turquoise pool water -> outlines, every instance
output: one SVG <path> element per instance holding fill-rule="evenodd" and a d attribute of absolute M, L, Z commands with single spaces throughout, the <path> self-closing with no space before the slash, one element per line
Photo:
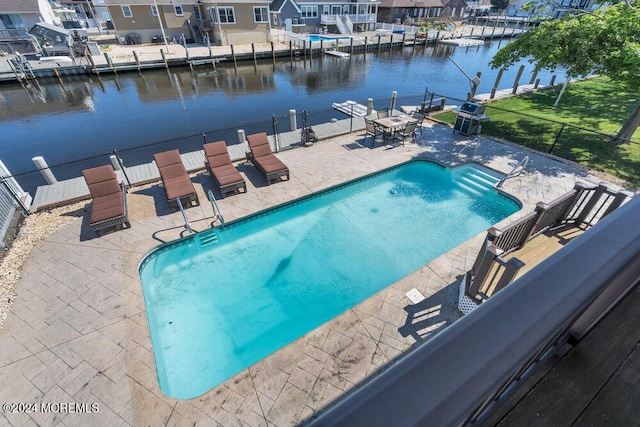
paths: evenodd
<path fill-rule="evenodd" d="M 196 397 L 417 269 L 431 260 L 520 209 L 519 204 L 491 189 L 489 182 L 497 179 L 487 170 L 468 165 L 450 170 L 429 162 L 415 161 L 227 225 L 223 230 L 213 230 L 163 246 L 148 255 L 139 266 L 160 388 L 169 396 L 183 399 Z"/>
<path fill-rule="evenodd" d="M 310 35 L 309 37 L 308 35 L 308 40 L 312 42 L 318 42 L 322 40 L 327 41 L 343 40 L 347 40 L 350 38 L 348 37 L 330 37 L 318 35 Z"/>

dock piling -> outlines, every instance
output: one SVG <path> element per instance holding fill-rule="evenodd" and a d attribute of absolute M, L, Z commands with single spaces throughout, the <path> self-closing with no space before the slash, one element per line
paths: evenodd
<path fill-rule="evenodd" d="M 168 69 L 168 63 L 164 52 L 163 49 L 160 49 L 161 56 L 163 61 L 165 65 L 165 68 Z"/>
<path fill-rule="evenodd" d="M 132 53 L 137 66 L 138 71 L 140 72 L 140 62 L 137 54 L 135 50 L 133 50 Z"/>
<path fill-rule="evenodd" d="M 367 101 L 367 116 L 371 115 L 373 112 L 373 98 L 368 98 Z"/>
<path fill-rule="evenodd" d="M 238 139 L 240 143 L 247 143 L 245 131 L 242 129 L 238 129 L 237 131 Z"/>
<path fill-rule="evenodd" d="M 42 156 L 37 156 L 32 158 L 32 160 L 38 169 L 41 173 L 48 184 L 54 184 L 58 182 L 47 164 L 45 160 Z"/>
<path fill-rule="evenodd" d="M 274 42 L 272 41 L 270 42 L 271 50 L 272 61 L 275 63 L 276 59 L 274 46 Z"/>
<path fill-rule="evenodd" d="M 495 95 L 496 92 L 504 70 L 503 68 L 500 68 L 497 75 L 495 82 L 490 95 L 490 99 L 492 99 L 496 96 Z"/>
<path fill-rule="evenodd" d="M 235 47 L 231 44 L 230 46 L 232 58 L 234 63 L 234 67 L 238 68 L 237 67 L 237 60 L 234 48 Z"/>
<path fill-rule="evenodd" d="M 291 130 L 293 131 L 297 130 L 297 114 L 295 109 L 291 109 L 289 110 L 290 118 L 290 122 Z"/>
<path fill-rule="evenodd" d="M 107 62 L 107 63 L 111 69 L 115 72 L 114 66 L 110 57 L 108 53 L 109 52 L 104 52 L 104 56 Z"/>
<path fill-rule="evenodd" d="M 519 69 L 516 77 L 514 83 L 513 87 L 512 94 L 516 94 L 518 86 L 519 86 L 519 81 L 521 77 L 525 67 L 524 65 L 521 65 Z"/>

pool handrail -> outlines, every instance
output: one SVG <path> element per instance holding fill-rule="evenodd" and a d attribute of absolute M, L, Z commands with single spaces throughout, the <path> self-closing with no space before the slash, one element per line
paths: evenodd
<path fill-rule="evenodd" d="M 216 219 L 220 220 L 221 226 L 225 224 L 224 218 L 217 203 L 216 199 L 212 191 L 208 189 L 207 195 L 212 205 L 213 212 Z"/>
<path fill-rule="evenodd" d="M 502 186 L 507 179 L 515 177 L 519 175 L 523 172 L 529 161 L 529 156 L 525 156 L 521 161 L 517 163 L 509 173 L 501 180 L 496 184 L 496 187 L 502 187 Z"/>
<path fill-rule="evenodd" d="M 194 234 L 195 233 L 187 219 L 186 216 L 184 209 L 181 202 L 180 197 L 176 198 L 177 206 L 178 206 L 180 211 L 181 211 L 182 216 L 185 223 L 185 228 L 190 234 Z"/>

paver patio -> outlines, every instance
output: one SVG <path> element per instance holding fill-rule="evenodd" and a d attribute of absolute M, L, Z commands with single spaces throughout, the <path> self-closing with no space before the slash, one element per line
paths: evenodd
<path fill-rule="evenodd" d="M 169 210 L 163 189 L 157 184 L 130 189 L 128 199 L 132 228 L 95 237 L 82 211 L 76 220 L 35 247 L 22 269 L 13 309 L 0 332 L 0 403 L 98 403 L 98 413 L 0 413 L 0 425 L 116 426 L 121 425 L 218 425 L 279 426 L 304 424 L 340 397 L 395 362 L 396 358 L 429 338 L 461 316 L 456 308 L 458 279 L 474 263 L 484 232 L 471 239 L 196 399 L 182 400 L 170 399 L 159 390 L 137 265 L 161 241 L 173 240 L 185 233 L 180 213 Z M 316 143 L 313 147 L 285 151 L 277 154 L 292 172 L 290 181 L 267 186 L 253 166 L 241 163 L 238 168 L 247 178 L 248 193 L 219 200 L 226 222 L 417 157 L 434 158 L 447 164 L 469 158 L 454 155 L 469 138 L 455 134 L 446 126 L 425 122 L 424 135 L 418 137 L 418 144 L 389 148 L 363 140 L 362 132 Z M 596 182 L 601 180 L 572 166 L 482 137 L 475 160 L 505 173 L 526 154 L 532 158 L 524 174 L 507 182 L 503 189 L 521 200 L 523 209 L 500 223 L 505 224 L 531 211 L 537 201 L 549 201 L 571 189 L 577 180 Z M 213 213 L 204 193 L 215 185 L 204 171 L 192 178 L 203 203 L 185 212 L 195 230 L 208 229 Z M 404 294 L 415 287 L 428 298 L 415 305 Z"/>

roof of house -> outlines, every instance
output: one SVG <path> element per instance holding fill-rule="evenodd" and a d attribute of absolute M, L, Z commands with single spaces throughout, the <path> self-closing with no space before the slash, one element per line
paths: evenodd
<path fill-rule="evenodd" d="M 38 0 L 0 0 L 0 11 L 7 12 L 38 12 L 39 10 Z"/>
<path fill-rule="evenodd" d="M 404 0 L 383 0 L 378 7 L 383 8 L 431 8 L 444 7 L 442 0 L 424 0 L 420 1 Z"/>
<path fill-rule="evenodd" d="M 287 0 L 275 0 L 270 3 L 270 11 L 278 12 Z"/>

